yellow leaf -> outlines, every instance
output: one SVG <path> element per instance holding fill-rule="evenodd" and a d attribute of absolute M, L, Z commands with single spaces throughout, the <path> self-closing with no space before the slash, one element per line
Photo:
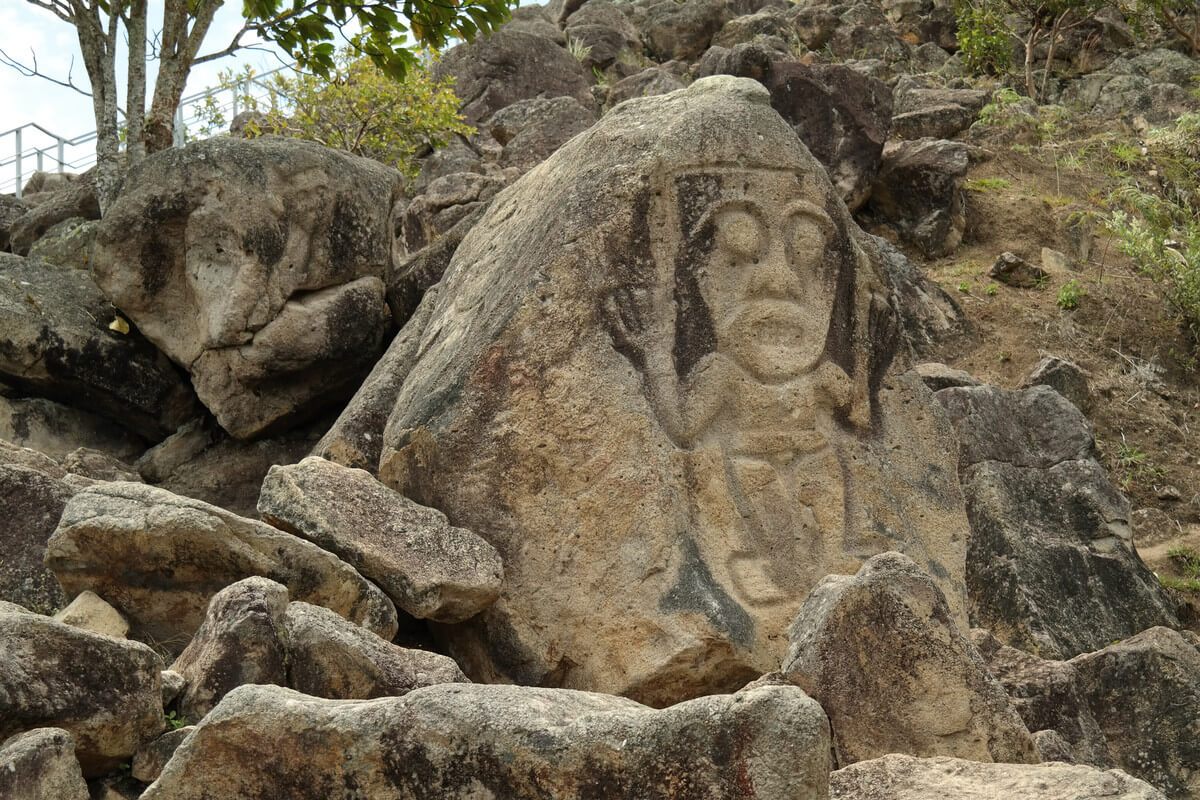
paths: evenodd
<path fill-rule="evenodd" d="M 109 324 L 108 328 L 113 331 L 124 335 L 130 333 L 130 327 L 128 322 L 123 318 L 118 316 Z"/>

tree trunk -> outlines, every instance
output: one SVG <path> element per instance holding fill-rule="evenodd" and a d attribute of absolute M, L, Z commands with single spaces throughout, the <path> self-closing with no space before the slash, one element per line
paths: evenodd
<path fill-rule="evenodd" d="M 173 143 L 175 117 L 193 61 L 218 8 L 223 4 L 223 0 L 201 0 L 190 15 L 187 0 L 168 0 L 164 13 L 164 24 L 159 68 L 152 103 L 146 122 L 146 147 L 148 154 L 169 148 Z M 191 30 L 186 27 L 190 18 L 192 22 Z"/>
<path fill-rule="evenodd" d="M 1051 73 L 1054 54 L 1057 42 L 1062 33 L 1062 27 L 1066 18 L 1070 13 L 1070 8 L 1055 19 L 1051 29 L 1047 55 L 1042 83 L 1041 84 L 1040 93 L 1044 96 L 1049 77 Z"/>
<path fill-rule="evenodd" d="M 115 197 L 120 179 L 120 139 L 117 121 L 117 94 L 114 52 L 117 23 L 115 2 L 109 15 L 109 31 L 105 31 L 101 22 L 98 5 L 84 6 L 82 0 L 73 0 L 72 5 L 80 48 L 92 88 L 93 108 L 97 126 L 96 192 L 102 215 L 106 212 Z"/>
<path fill-rule="evenodd" d="M 146 155 L 145 135 L 147 0 L 132 0 L 127 27 L 129 45 L 126 125 L 127 129 L 126 137 L 128 166 L 138 163 Z"/>
<path fill-rule="evenodd" d="M 1025 40 L 1025 50 L 1024 69 L 1027 92 L 1030 98 L 1036 101 L 1038 96 L 1034 83 L 1032 66 L 1033 64 L 1035 47 L 1039 37 L 1040 29 L 1036 24 L 1030 30 Z"/>

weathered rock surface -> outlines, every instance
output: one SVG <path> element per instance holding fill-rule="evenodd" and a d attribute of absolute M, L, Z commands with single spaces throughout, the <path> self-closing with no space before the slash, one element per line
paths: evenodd
<path fill-rule="evenodd" d="M 116 638 L 125 638 L 129 631 L 128 621 L 113 607 L 92 591 L 84 591 L 72 600 L 70 604 L 54 615 L 56 621 L 95 633 Z"/>
<path fill-rule="evenodd" d="M 901 339 L 890 286 L 827 177 L 754 81 L 715 76 L 670 95 L 626 101 L 502 193 L 459 247 L 436 296 L 385 430 L 379 476 L 407 497 L 446 513 L 451 524 L 483 533 L 504 559 L 505 581 L 499 601 L 468 623 L 435 631 L 470 678 L 618 692 L 655 705 L 736 687 L 777 667 L 785 646 L 779 637 L 809 590 L 826 574 L 852 572 L 874 553 L 900 549 L 936 576 L 955 614 L 961 613 L 965 519 L 956 483 L 949 428 L 916 375 L 887 373 Z"/>
<path fill-rule="evenodd" d="M 90 252 L 99 221 L 73 217 L 58 223 L 45 232 L 29 249 L 28 256 L 39 259 L 57 267 L 87 270 L 90 264 Z"/>
<path fill-rule="evenodd" d="M 551 39 L 524 31 L 501 29 L 486 37 L 478 37 L 472 42 L 458 45 L 444 54 L 434 69 L 434 77 L 453 76 L 455 93 L 461 101 L 460 110 L 470 125 L 485 121 L 494 113 L 521 100 L 536 98 L 573 97 L 585 106 L 591 104 L 588 87 L 591 82 L 582 65 L 562 47 Z"/>
<path fill-rule="evenodd" d="M 950 413 L 960 437 L 960 478 L 963 482 L 971 528 L 966 570 L 972 624 L 992 631 L 1002 642 L 1055 659 L 1095 650 L 1151 626 L 1176 624 L 1174 604 L 1134 551 L 1129 524 L 1129 505 L 1094 458 L 1094 441 L 1087 421 L 1073 404 L 1047 385 L 1014 392 L 990 386 L 946 388 L 935 395 Z"/>
<path fill-rule="evenodd" d="M 828 576 L 812 590 L 789 631 L 790 646 L 782 672 L 822 705 L 831 722 L 835 762 L 839 767 L 897 752 L 923 757 L 949 756 L 977 761 L 1037 763 L 1037 755 L 1029 732 L 971 642 L 957 628 L 946 601 L 931 578 L 900 553 L 885 553 L 868 560 L 855 576 Z"/>
<path fill-rule="evenodd" d="M 488 607 L 498 596 L 503 573 L 500 557 L 491 545 L 469 530 L 450 526 L 442 512 L 418 505 L 380 483 L 369 473 L 311 456 L 299 464 L 273 467 L 264 481 L 258 509 L 265 521 L 302 537 L 341 557 L 382 588 L 397 606 L 413 616 L 443 622 L 460 622 Z"/>
<path fill-rule="evenodd" d="M 177 748 L 194 730 L 194 726 L 184 726 L 167 732 L 145 744 L 134 754 L 131 764 L 131 776 L 144 783 L 150 783 L 157 779 Z"/>
<path fill-rule="evenodd" d="M 10 247 L 10 233 L 12 224 L 29 210 L 29 205 L 23 200 L 11 195 L 0 195 L 0 251 L 8 251 Z"/>
<path fill-rule="evenodd" d="M 374 161 L 294 139 L 267 137 L 250 140 L 217 137 L 156 154 L 129 170 L 117 199 L 99 227 L 93 254 L 94 275 L 105 292 L 162 351 L 190 371 L 199 397 L 229 432 L 243 439 L 284 427 L 349 394 L 382 350 L 382 336 L 389 323 L 383 300 L 383 282 L 391 263 L 394 224 L 392 207 L 402 188 L 399 174 Z"/>
<path fill-rule="evenodd" d="M 1017 288 L 1033 288 L 1040 285 L 1049 277 L 1045 271 L 1010 252 L 1005 252 L 1000 255 L 988 274 L 992 278 L 998 281 Z"/>
<path fill-rule="evenodd" d="M 1071 402 L 1085 414 L 1091 413 L 1093 400 L 1086 373 L 1078 365 L 1068 360 L 1053 356 L 1048 356 L 1040 361 L 1024 382 L 1025 386 L 1048 385 Z"/>
<path fill-rule="evenodd" d="M 232 689 L 245 684 L 266 684 L 287 685 L 287 655 L 283 631 L 283 619 L 288 603 L 288 591 L 285 586 L 262 577 L 252 577 L 236 582 L 212 596 L 203 622 L 188 645 L 170 667 L 184 677 L 187 686 L 178 701 L 180 716 L 190 722 L 199 721 Z"/>
<path fill-rule="evenodd" d="M 608 106 L 614 106 L 628 99 L 666 94 L 684 88 L 684 84 L 678 78 L 668 71 L 659 67 L 651 67 L 621 80 L 610 87 L 607 97 Z"/>
<path fill-rule="evenodd" d="M 312 454 L 349 467 L 365 470 L 373 474 L 377 473 L 383 442 L 383 432 L 403 383 L 417 361 L 421 339 L 435 304 L 437 289 L 435 285 L 426 292 L 424 301 L 397 335 L 336 421 L 313 449 Z"/>
<path fill-rule="evenodd" d="M 829 766 L 827 722 L 817 704 L 793 686 L 767 686 L 728 696 L 711 696 L 657 712 L 621 698 L 587 693 L 508 686 L 478 686 L 454 684 L 420 689 L 403 697 L 356 702 L 320 700 L 275 687 L 247 686 L 235 690 L 200 724 L 144 795 L 143 800 L 187 800 L 214 797 L 324 799 L 346 792 L 346 787 L 373 800 L 445 800 L 492 797 L 520 800 L 539 798 L 670 798 L 677 800 L 788 800 L 825 797 Z"/>
<path fill-rule="evenodd" d="M 605 70 L 618 62 L 636 62 L 641 53 L 641 45 L 639 32 L 618 5 L 608 0 L 590 0 L 566 19 L 565 32 L 568 39 L 576 41 L 588 49 L 583 62 L 585 69 Z"/>
<path fill-rule="evenodd" d="M 1062 764 L 986 764 L 950 758 L 920 759 L 905 755 L 891 755 L 857 764 L 834 772 L 830 777 L 830 800 L 943 800 L 950 797 L 959 800 L 991 800 L 1002 797 L 1012 800 L 1094 800 L 1101 798 L 1116 800 L 1166 800 L 1161 792 L 1144 782 L 1117 770 L 1103 771 L 1092 767 Z"/>
<path fill-rule="evenodd" d="M 58 728 L 38 728 L 12 737 L 0 744 L 0 796 L 8 800 L 89 800 L 88 788 L 75 755 L 74 743 L 69 732 Z"/>
<path fill-rule="evenodd" d="M 881 81 L 864 75 L 845 65 L 806 65 L 793 59 L 784 40 L 775 40 L 781 50 L 771 48 L 768 40 L 756 40 L 735 47 L 723 55 L 716 46 L 706 54 L 699 70 L 701 74 L 731 74 L 756 79 L 770 90 L 772 107 L 791 124 L 809 150 L 826 168 L 833 184 L 852 212 L 858 209 L 869 199 L 885 142 L 888 137 L 893 106 L 891 90 Z"/>
<path fill-rule="evenodd" d="M 147 635 L 166 646 L 181 650 L 203 621 L 210 598 L 224 587 L 246 577 L 263 576 L 287 586 L 293 597 L 325 606 L 389 639 L 398 628 L 394 607 L 381 591 L 348 565 L 309 542 L 264 524 L 154 487 L 133 483 L 113 483 L 94 486 L 76 494 L 66 506 L 60 524 L 48 544 L 46 562 L 70 594 L 92 589 L 122 611 L 134 626 L 134 635 Z"/>
<path fill-rule="evenodd" d="M 244 441 L 228 437 L 223 432 L 206 427 L 189 433 L 186 441 L 178 441 L 182 451 L 174 453 L 180 460 L 170 457 L 153 460 L 154 466 L 163 468 L 157 480 L 161 488 L 217 506 L 241 516 L 257 518 L 256 506 L 262 482 L 270 468 L 275 465 L 296 463 L 306 456 L 330 426 L 327 416 L 305 426 L 253 441 Z M 151 466 L 143 461 L 141 467 Z"/>
<path fill-rule="evenodd" d="M 12 252 L 21 255 L 26 255 L 37 240 L 58 223 L 71 218 L 81 218 L 87 220 L 96 220 L 100 218 L 100 209 L 95 190 L 94 170 L 51 191 L 32 208 L 13 221 L 9 229 L 10 245 Z"/>
<path fill-rule="evenodd" d="M 0 253 L 0 378 L 20 389 L 95 412 L 147 436 L 161 435 L 173 430 L 189 416 L 194 406 L 194 395 L 184 379 L 159 351 L 135 333 L 121 334 L 108 328 L 118 314 L 86 272 L 53 269 L 39 261 Z"/>
<path fill-rule="evenodd" d="M 515 167 L 525 172 L 542 161 L 570 138 L 589 127 L 597 120 L 590 103 L 585 105 L 572 97 L 554 97 L 520 101 L 504 108 L 492 116 L 488 132 L 504 147 L 498 163 L 503 167 Z"/>
<path fill-rule="evenodd" d="M 448 657 L 435 653 L 395 646 L 364 629 L 353 625 L 328 609 L 301 602 L 292 602 L 287 607 L 284 622 L 289 661 L 287 685 L 307 695 L 335 699 L 365 699 L 389 696 L 400 696 L 418 688 L 444 683 L 468 682 L 458 666 Z"/>
<path fill-rule="evenodd" d="M 82 445 L 125 459 L 136 459 L 146 448 L 145 440 L 93 414 L 42 398 L 30 397 L 0 397 L 0 439 L 37 450 L 58 460 Z"/>
<path fill-rule="evenodd" d="M 12 604 L 0 603 L 0 741 L 19 732 L 42 727 L 61 727 L 71 734 L 84 775 L 101 775 L 132 755 L 142 743 L 155 737 L 164 728 L 160 678 L 162 660 L 146 645 L 87 632 L 30 612 Z"/>
<path fill-rule="evenodd" d="M 892 141 L 884 147 L 881 164 L 871 193 L 870 210 L 878 218 L 895 229 L 907 241 L 917 247 L 928 257 L 935 258 L 951 253 L 961 242 L 966 223 L 965 196 L 963 186 L 969 163 L 967 148 L 964 143 L 930 139 Z"/>
<path fill-rule="evenodd" d="M 1193 798 L 1200 790 L 1200 654 L 1195 641 L 1167 628 L 1155 627 L 1095 652 L 1083 654 L 1068 661 L 1047 661 L 976 635 L 990 667 L 1011 694 L 1018 709 L 1031 729 L 1055 730 L 1068 744 L 1073 760 L 1101 767 L 1115 766 L 1155 786 L 1170 797 Z"/>
<path fill-rule="evenodd" d="M 42 565 L 47 544 L 67 503 L 74 491 L 62 481 L 63 474 L 53 466 L 49 469 L 26 466 L 19 463 L 1 463 L 0 468 L 0 508 L 4 509 L 7 520 L 0 530 L 0 600 L 13 602 L 40 613 L 50 614 L 63 606 L 67 599 L 52 572 Z M 0 454 L 0 461 L 10 462 L 14 460 L 8 453 Z"/>

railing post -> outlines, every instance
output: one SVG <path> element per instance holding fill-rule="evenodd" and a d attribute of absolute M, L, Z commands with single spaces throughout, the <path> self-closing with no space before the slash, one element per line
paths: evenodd
<path fill-rule="evenodd" d="M 176 107 L 173 137 L 173 146 L 178 147 L 182 147 L 186 142 L 186 129 L 184 121 L 182 107 L 182 102 Z"/>
<path fill-rule="evenodd" d="M 43 149 L 36 149 L 36 168 L 39 172 L 43 171 Z"/>
<path fill-rule="evenodd" d="M 16 183 L 16 189 L 15 194 L 18 199 L 22 198 L 23 185 L 22 162 L 22 129 L 18 128 L 15 133 L 16 150 L 15 157 Z"/>
<path fill-rule="evenodd" d="M 57 137 L 57 151 L 58 171 L 60 174 L 64 172 L 64 139 L 61 137 Z"/>

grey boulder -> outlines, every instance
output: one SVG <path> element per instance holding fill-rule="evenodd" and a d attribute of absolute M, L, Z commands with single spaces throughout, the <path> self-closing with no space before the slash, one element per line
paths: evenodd
<path fill-rule="evenodd" d="M 999 798 L 1011 800 L 1165 800 L 1164 795 L 1148 784 L 1118 770 L 1105 771 L 1091 767 L 1057 763 L 1039 764 L 984 764 L 945 757 L 924 759 L 903 755 L 889 755 L 882 758 L 861 762 L 835 772 L 830 776 L 830 799 L 835 800 L 992 800 Z"/>
<path fill-rule="evenodd" d="M 488 797 L 516 800 L 552 798 L 604 798 L 608 800 L 789 800 L 825 797 L 829 768 L 828 725 L 818 705 L 793 686 L 761 686 L 730 696 L 710 696 L 658 711 L 621 698 L 566 690 L 450 684 L 419 689 L 400 698 L 337 702 L 312 698 L 278 687 L 244 686 L 229 694 L 183 744 L 141 800 L 199 800 L 207 798 L 322 800 L 352 791 L 375 800 L 465 800 Z"/>
<path fill-rule="evenodd" d="M 390 322 L 384 303 L 384 279 L 392 263 L 393 206 L 402 191 L 399 173 L 371 160 L 299 140 L 270 136 L 251 140 L 218 137 L 158 153 L 129 170 L 120 193 L 100 224 L 93 253 L 93 272 L 104 291 L 149 340 L 190 373 L 200 399 L 233 436 L 249 438 L 290 426 L 350 394 L 382 349 L 382 337 Z"/>
<path fill-rule="evenodd" d="M 499 594 L 503 570 L 499 554 L 489 543 L 467 529 L 451 526 L 442 512 L 418 505 L 385 486 L 364 470 L 352 469 L 318 457 L 308 457 L 299 464 L 273 467 L 264 481 L 258 509 L 265 521 L 294 533 L 341 557 L 383 588 L 397 606 L 413 616 L 443 622 L 460 622 L 486 608 Z"/>
<path fill-rule="evenodd" d="M 48 546 L 46 563 L 72 595 L 89 588 L 107 599 L 131 621 L 135 636 L 148 636 L 179 653 L 202 623 L 211 597 L 226 586 L 249 576 L 263 576 L 286 585 L 294 597 L 325 606 L 389 639 L 398 628 L 395 608 L 382 592 L 339 558 L 304 540 L 257 521 L 240 517 L 217 507 L 138 483 L 107 483 L 88 488 L 72 497 Z"/>
<path fill-rule="evenodd" d="M 88 788 L 75 755 L 74 742 L 69 732 L 59 728 L 38 728 L 15 736 L 0 744 L 0 796 L 8 800 L 89 800 Z"/>
<path fill-rule="evenodd" d="M 945 756 L 988 762 L 1037 762 L 1036 750 L 1026 727 L 969 639 L 960 632 L 937 585 L 906 556 L 886 552 L 867 561 L 855 576 L 828 576 L 811 591 L 789 631 L 790 645 L 782 673 L 819 702 L 831 720 L 835 761 L 840 767 L 896 752 L 922 757 Z"/>
<path fill-rule="evenodd" d="M 102 775 L 130 756 L 145 742 L 157 736 L 165 726 L 161 701 L 161 660 L 147 645 L 87 632 L 27 611 L 12 604 L 0 603 L 0 740 L 20 732 L 43 727 L 64 728 L 74 738 L 76 754 L 86 776 Z"/>

